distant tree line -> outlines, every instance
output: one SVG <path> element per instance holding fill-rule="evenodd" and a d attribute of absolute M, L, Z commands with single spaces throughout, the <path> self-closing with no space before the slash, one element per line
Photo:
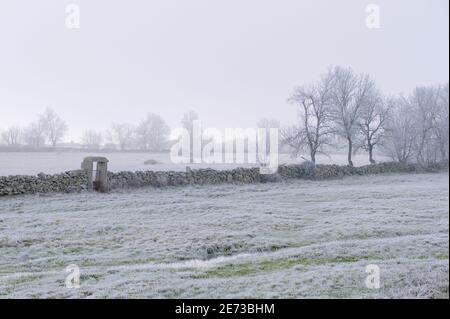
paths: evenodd
<path fill-rule="evenodd" d="M 91 129 L 85 130 L 80 137 L 80 144 L 81 148 L 89 150 L 101 150 L 99 149 L 127 151 L 128 150 L 137 150 L 155 152 L 167 150 L 170 145 L 169 141 L 170 129 L 161 116 L 152 113 L 148 113 L 145 118 L 136 125 L 128 123 L 112 123 L 110 127 L 106 132 L 102 132 Z M 55 148 L 60 143 L 67 132 L 67 125 L 56 113 L 53 109 L 47 108 L 43 114 L 39 115 L 36 121 L 23 128 L 18 125 L 13 125 L 1 131 L 0 138 L 0 144 L 3 143 L 9 148 L 16 149 L 22 146 L 33 149 L 41 149 L 45 147 Z M 182 125 L 189 130 L 192 126 L 192 121 L 198 119 L 198 114 L 191 111 L 183 115 L 181 122 Z"/>
<path fill-rule="evenodd" d="M 37 121 L 30 123 L 27 127 L 22 128 L 18 125 L 13 125 L 1 132 L 0 139 L 3 143 L 10 147 L 16 147 L 22 144 L 35 148 L 40 148 L 46 145 L 48 145 L 54 148 L 63 138 L 67 131 L 67 125 L 56 113 L 52 108 L 47 108 L 43 114 L 39 115 Z"/>
<path fill-rule="evenodd" d="M 407 96 L 388 97 L 383 94 L 369 75 L 357 73 L 350 68 L 332 67 L 314 83 L 296 88 L 287 100 L 298 108 L 299 120 L 297 124 L 281 129 L 282 143 L 289 146 L 293 153 L 297 155 L 307 152 L 311 161 L 315 163 L 317 154 L 324 153 L 331 146 L 336 146 L 338 139 L 346 143 L 348 164 L 353 166 L 352 156 L 359 149 L 367 150 L 369 163 L 375 163 L 374 154 L 375 149 L 397 161 L 404 163 L 415 162 L 425 165 L 449 160 L 449 85 L 419 87 Z"/>
<path fill-rule="evenodd" d="M 107 146 L 109 145 L 122 151 L 129 150 L 151 151 L 156 152 L 166 150 L 168 149 L 168 142 L 170 133 L 170 129 L 161 116 L 153 113 L 148 113 L 147 116 L 136 125 L 125 123 L 113 123 L 110 128 L 106 133 Z"/>
<path fill-rule="evenodd" d="M 426 165 L 449 160 L 449 85 L 418 87 L 406 96 L 385 96 L 369 75 L 356 72 L 350 68 L 330 67 L 316 82 L 295 88 L 287 101 L 298 109 L 299 117 L 296 124 L 282 127 L 277 120 L 261 118 L 256 126 L 260 128 L 280 128 L 280 143 L 283 149 L 297 156 L 307 153 L 309 160 L 315 163 L 318 154 L 325 154 L 331 149 L 345 144 L 348 164 L 353 166 L 353 155 L 359 150 L 367 151 L 369 163 L 375 163 L 374 152 L 388 156 L 394 160 L 404 163 L 415 162 Z M 113 123 L 105 133 L 89 129 L 82 133 L 80 147 L 89 150 L 147 151 L 152 152 L 164 151 L 170 148 L 170 129 L 161 116 L 149 112 L 138 124 L 122 123 Z M 23 146 L 35 149 L 46 147 L 54 148 L 60 143 L 67 132 L 67 125 L 52 108 L 47 108 L 36 120 L 24 128 L 14 125 L 1 131 L 0 142 L 13 149 Z M 181 124 L 192 136 L 193 121 L 200 119 L 197 113 L 190 111 L 182 115 Z"/>

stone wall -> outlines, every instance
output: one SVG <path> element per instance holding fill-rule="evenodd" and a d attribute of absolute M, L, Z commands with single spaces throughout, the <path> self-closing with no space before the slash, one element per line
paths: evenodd
<path fill-rule="evenodd" d="M 219 171 L 221 170 L 206 169 L 190 170 L 186 172 L 162 171 L 157 172 L 153 171 L 125 172 L 109 173 L 110 189 L 117 189 L 129 187 L 155 186 L 156 187 L 173 186 L 179 186 L 191 184 L 195 185 L 210 184 L 216 184 L 229 182 L 246 183 L 256 183 L 261 181 L 261 176 L 258 168 L 235 168 L 237 169 Z"/>
<path fill-rule="evenodd" d="M 319 180 L 341 178 L 346 176 L 388 173 L 399 173 L 430 172 L 444 170 L 448 170 L 448 162 L 431 166 L 425 168 L 415 164 L 385 163 L 356 167 L 333 165 L 315 165 L 307 162 L 302 164 L 292 165 L 283 165 L 279 167 L 278 173 L 270 175 L 261 175 L 258 168 L 238 168 L 222 171 L 210 169 L 187 170 L 186 172 L 164 171 L 148 171 L 108 173 L 109 182 L 111 190 L 149 186 L 158 187 L 228 183 L 253 183 L 280 182 L 291 179 L 302 179 Z M 71 171 L 60 174 L 52 175 L 40 174 L 36 176 L 14 176 L 0 177 L 0 195 L 10 195 L 57 192 L 78 192 L 87 190 L 87 174 L 83 171 Z"/>
<path fill-rule="evenodd" d="M 304 163 L 300 165 L 284 165 L 279 167 L 278 173 L 283 179 L 294 178 L 321 180 L 326 179 L 341 178 L 346 176 L 363 175 L 390 173 L 407 173 L 434 172 L 444 170 L 448 170 L 448 162 L 431 165 L 426 167 L 416 164 L 404 164 L 396 162 L 385 162 L 372 165 L 368 165 L 357 167 L 333 165 L 322 165 L 320 164 L 315 166 L 310 163 Z"/>
<path fill-rule="evenodd" d="M 0 176 L 0 196 L 25 194 L 44 193 L 50 193 L 54 192 L 58 193 L 79 192 L 87 189 L 87 174 L 83 171 L 80 170 L 76 171 L 71 171 L 59 174 L 52 175 L 48 175 L 41 173 L 36 176 L 19 175 L 11 176 Z"/>

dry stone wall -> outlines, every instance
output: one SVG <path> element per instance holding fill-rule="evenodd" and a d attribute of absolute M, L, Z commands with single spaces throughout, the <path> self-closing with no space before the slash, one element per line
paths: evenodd
<path fill-rule="evenodd" d="M 277 174 L 267 175 L 260 174 L 258 168 L 237 168 L 230 170 L 219 170 L 207 169 L 189 170 L 185 172 L 167 171 L 148 171 L 108 173 L 109 185 L 111 190 L 151 186 L 156 187 L 211 184 L 230 183 L 256 183 L 279 182 L 291 179 L 300 179 L 319 180 L 341 178 L 346 176 L 391 173 L 401 173 L 430 172 L 444 170 L 448 170 L 448 163 L 437 164 L 425 168 L 416 164 L 384 163 L 356 167 L 333 165 L 316 165 L 306 162 L 302 164 L 279 166 Z M 25 194 L 46 193 L 59 192 L 57 193 L 79 192 L 87 190 L 88 179 L 85 171 L 77 170 L 53 175 L 39 174 L 35 176 L 0 176 L 0 196 Z"/>

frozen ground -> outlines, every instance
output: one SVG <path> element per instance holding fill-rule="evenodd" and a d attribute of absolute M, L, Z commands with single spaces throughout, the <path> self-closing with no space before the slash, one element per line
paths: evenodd
<path fill-rule="evenodd" d="M 183 171 L 187 168 L 185 164 L 175 164 L 171 162 L 169 153 L 122 153 L 118 152 L 106 153 L 96 153 L 76 152 L 0 152 L 0 176 L 5 175 L 35 175 L 41 172 L 48 174 L 60 173 L 65 171 L 79 169 L 83 158 L 87 156 L 106 156 L 110 161 L 108 165 L 110 171 L 132 171 L 145 170 L 164 171 L 168 170 Z M 347 158 L 345 154 L 335 154 L 328 157 L 321 155 L 317 157 L 317 162 L 321 164 L 336 164 L 345 165 Z M 231 169 L 229 168 L 252 166 L 251 164 L 188 164 L 192 169 L 211 167 L 215 169 Z M 363 165 L 368 164 L 368 159 L 367 154 L 357 154 L 354 159 L 355 165 Z M 286 154 L 280 154 L 279 159 L 279 163 L 291 163 L 296 161 Z M 150 159 L 156 160 L 159 164 L 151 165 L 145 165 L 144 162 Z M 388 160 L 379 155 L 378 160 Z"/>
<path fill-rule="evenodd" d="M 0 198 L 0 298 L 33 297 L 149 297 L 171 298 L 175 297 L 210 298 L 260 297 L 313 298 L 405 297 L 436 298 L 449 297 L 449 189 L 447 173 L 433 174 L 405 174 L 356 177 L 324 182 L 297 181 L 275 184 L 205 186 L 158 189 L 151 188 L 107 194 L 79 194 Z M 65 266 L 78 264 L 81 274 L 81 286 L 78 290 L 65 288 Z M 365 285 L 365 266 L 376 263 L 380 268 L 381 289 L 368 289 Z"/>

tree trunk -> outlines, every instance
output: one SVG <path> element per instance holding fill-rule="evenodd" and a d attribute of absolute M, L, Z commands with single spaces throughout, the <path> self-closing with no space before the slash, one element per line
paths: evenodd
<path fill-rule="evenodd" d="M 440 148 L 441 156 L 441 161 L 447 161 L 448 159 L 448 158 L 445 146 L 441 146 Z"/>
<path fill-rule="evenodd" d="M 315 155 L 316 155 L 314 151 L 311 151 L 310 153 L 311 161 L 314 165 L 316 163 L 316 159 Z"/>
<path fill-rule="evenodd" d="M 370 164 L 375 164 L 376 162 L 373 157 L 373 147 L 374 147 L 373 145 L 369 143 L 368 145 L 369 153 L 369 158 Z"/>
<path fill-rule="evenodd" d="M 348 165 L 353 167 L 352 156 L 353 147 L 352 143 L 352 139 L 350 138 L 348 138 Z"/>

